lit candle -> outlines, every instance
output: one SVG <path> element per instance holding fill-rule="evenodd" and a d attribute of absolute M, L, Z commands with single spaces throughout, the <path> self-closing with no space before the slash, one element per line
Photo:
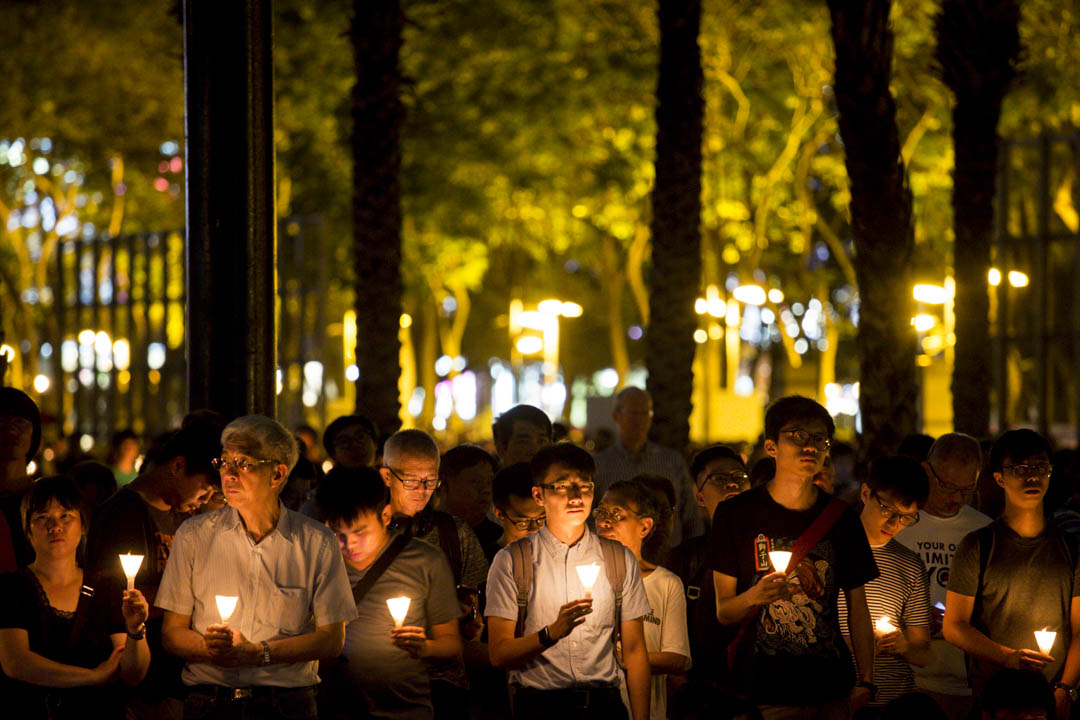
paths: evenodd
<path fill-rule="evenodd" d="M 771 562 L 775 570 L 782 573 L 786 572 L 792 553 L 788 551 L 771 551 L 768 553 Z"/>
<path fill-rule="evenodd" d="M 144 558 L 142 555 L 122 554 L 119 556 L 125 576 L 127 577 L 127 589 L 130 590 L 134 589 L 134 580 L 140 568 Z"/>
<path fill-rule="evenodd" d="M 410 598 L 406 597 L 396 597 L 387 599 L 387 604 L 391 615 L 395 622 L 395 627 L 401 627 L 404 621 L 410 606 L 411 602 Z"/>
<path fill-rule="evenodd" d="M 239 598 L 235 596 L 228 596 L 216 595 L 215 598 L 222 624 L 227 624 L 234 612 Z"/>
<path fill-rule="evenodd" d="M 590 598 L 592 589 L 598 577 L 600 566 L 595 562 L 588 565 L 580 565 L 575 567 L 580 580 L 585 590 L 585 597 Z"/>
<path fill-rule="evenodd" d="M 1040 631 L 1035 631 L 1036 642 L 1041 652 L 1046 655 L 1049 655 L 1055 641 L 1057 632 L 1044 629 Z"/>
<path fill-rule="evenodd" d="M 888 615 L 879 617 L 875 623 L 875 629 L 878 634 L 885 635 L 893 632 L 898 629 L 891 621 Z"/>

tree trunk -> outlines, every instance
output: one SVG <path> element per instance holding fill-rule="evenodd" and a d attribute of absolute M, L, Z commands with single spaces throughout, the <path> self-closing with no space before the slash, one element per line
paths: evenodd
<path fill-rule="evenodd" d="M 989 300 L 987 284 L 993 226 L 999 140 L 997 130 L 1002 102 L 1014 77 L 1020 51 L 1018 4 L 1013 0 L 944 0 L 934 26 L 937 37 L 936 58 L 941 67 L 942 78 L 957 98 L 952 112 L 955 164 L 953 176 L 954 244 L 954 266 L 956 285 L 956 345 L 952 384 L 954 429 L 982 438 L 989 435 L 991 373 L 986 352 L 989 345 Z"/>
<path fill-rule="evenodd" d="M 657 127 L 655 184 L 652 193 L 652 265 L 650 289 L 650 321 L 646 352 L 648 386 L 654 405 L 653 439 L 681 450 L 688 444 L 693 383 L 694 331 L 698 323 L 693 304 L 699 292 L 701 265 L 700 235 L 703 102 L 703 73 L 698 39 L 701 13 L 701 0 L 659 0 L 660 53 L 656 119 Z"/>
<path fill-rule="evenodd" d="M 917 427 L 918 388 L 915 365 L 916 338 L 910 327 L 913 303 L 909 268 L 914 246 L 912 196 L 901 154 L 895 104 L 889 86 L 894 38 L 888 24 L 891 1 L 828 0 L 836 56 L 835 89 L 841 137 L 845 146 L 845 161 L 851 188 L 850 215 L 855 244 L 855 268 L 859 291 L 859 319 L 857 339 L 860 371 L 860 408 L 862 421 L 861 458 L 894 453 L 901 439 Z"/>
<path fill-rule="evenodd" d="M 398 389 L 400 344 L 398 336 L 403 290 L 401 271 L 400 138 L 404 112 L 399 96 L 401 77 L 399 62 L 404 18 L 399 0 L 384 2 L 355 1 L 351 30 L 356 79 L 352 92 L 353 210 L 354 259 L 357 326 L 357 411 L 373 418 L 383 432 L 392 432 L 400 425 Z"/>

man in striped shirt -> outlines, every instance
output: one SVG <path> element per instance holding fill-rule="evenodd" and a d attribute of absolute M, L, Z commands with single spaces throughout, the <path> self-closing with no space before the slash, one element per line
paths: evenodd
<path fill-rule="evenodd" d="M 897 542 L 894 536 L 919 521 L 919 509 L 929 495 L 929 482 L 918 461 L 904 456 L 882 457 L 873 463 L 868 480 L 861 485 L 860 496 L 863 506 L 860 518 L 880 574 L 865 585 L 867 605 L 875 625 L 875 647 L 874 679 L 879 692 L 867 711 L 870 715 L 893 699 L 914 689 L 914 674 L 911 666 L 926 666 L 930 659 L 929 583 L 925 566 L 918 554 Z M 842 628 L 848 637 L 846 605 L 841 597 L 839 608 Z"/>

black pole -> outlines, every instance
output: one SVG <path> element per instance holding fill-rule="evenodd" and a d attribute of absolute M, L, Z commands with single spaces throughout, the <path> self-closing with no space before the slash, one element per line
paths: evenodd
<path fill-rule="evenodd" d="M 275 256 L 276 246 L 274 179 L 271 0 L 184 0 L 184 33 L 186 157 L 187 347 L 188 409 L 212 408 L 229 418 L 248 413 L 276 414 Z"/>

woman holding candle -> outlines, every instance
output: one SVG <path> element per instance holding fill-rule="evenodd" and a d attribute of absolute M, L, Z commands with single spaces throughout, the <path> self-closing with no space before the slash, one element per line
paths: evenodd
<path fill-rule="evenodd" d="M 91 706 L 100 717 L 120 713 L 120 694 L 105 687 L 118 678 L 131 685 L 140 683 L 149 665 L 150 655 L 145 638 L 146 600 L 138 590 L 125 591 L 105 577 L 86 578 L 76 559 L 87 529 L 78 491 L 71 478 L 57 476 L 43 479 L 34 484 L 23 500 L 24 530 L 36 557 L 26 569 L 0 576 L 0 660 L 5 708 L 10 717 L 57 719 L 84 715 Z"/>
<path fill-rule="evenodd" d="M 685 600 L 682 582 L 671 572 L 645 559 L 642 555 L 643 544 L 653 531 L 660 513 L 657 500 L 645 485 L 632 481 L 616 481 L 604 495 L 600 504 L 593 512 L 598 534 L 621 543 L 633 552 L 642 574 L 647 597 L 652 610 L 645 616 L 644 631 L 650 669 L 652 674 L 650 716 L 654 720 L 661 720 L 667 717 L 666 675 L 687 672 L 691 663 Z"/>

